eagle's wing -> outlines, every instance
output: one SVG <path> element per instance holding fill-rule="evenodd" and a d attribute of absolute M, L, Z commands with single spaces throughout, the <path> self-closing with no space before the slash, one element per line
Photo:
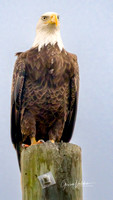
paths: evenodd
<path fill-rule="evenodd" d="M 76 118 L 77 110 L 78 99 L 79 87 L 79 69 L 77 61 L 77 57 L 75 55 L 75 59 L 74 66 L 71 67 L 73 67 L 73 71 L 74 71 L 73 75 L 70 80 L 69 91 L 70 89 L 69 94 L 69 104 L 68 111 L 69 111 L 66 122 L 65 123 L 63 134 L 61 140 L 63 140 L 65 142 L 69 142 L 72 136 L 75 122 Z"/>
<path fill-rule="evenodd" d="M 24 59 L 22 59 L 20 54 L 18 55 L 17 53 L 18 57 L 15 64 L 13 75 L 12 85 L 11 96 L 11 136 L 12 142 L 17 151 L 18 159 L 20 159 L 20 146 L 19 144 L 22 139 L 20 127 L 20 118 L 21 114 L 20 112 L 21 108 L 22 98 L 25 82 L 25 76 L 26 78 L 25 69 L 25 64 Z"/>

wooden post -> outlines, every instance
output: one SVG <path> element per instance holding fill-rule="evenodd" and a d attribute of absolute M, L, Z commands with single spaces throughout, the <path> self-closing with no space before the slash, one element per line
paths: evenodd
<path fill-rule="evenodd" d="M 52 144 L 49 140 L 48 142 L 31 146 L 27 148 L 22 150 L 21 157 L 21 165 L 22 187 L 22 200 L 82 200 L 82 179 L 81 158 L 81 149 L 79 146 L 68 143 L 58 143 Z M 56 183 L 43 189 L 41 185 L 38 177 L 41 175 L 48 173 L 49 172 L 51 172 L 54 178 Z"/>

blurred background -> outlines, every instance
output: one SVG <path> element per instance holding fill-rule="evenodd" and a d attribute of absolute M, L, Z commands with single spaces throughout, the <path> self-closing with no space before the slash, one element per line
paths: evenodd
<path fill-rule="evenodd" d="M 76 124 L 73 136 L 71 142 L 82 147 L 82 158 L 83 178 L 83 182 L 92 184 L 86 187 L 84 183 L 83 192 L 83 200 L 101 200 L 112 199 L 113 195 L 113 112 L 113 1 L 109 0 L 105 1 L 101 0 L 69 0 L 47 0 L 40 1 L 38 0 L 8 0 L 0 0 L 0 130 L 0 200 L 21 200 L 20 174 L 17 161 L 16 153 L 11 143 L 10 136 L 10 100 L 13 69 L 16 58 L 15 53 L 19 51 L 25 51 L 31 47 L 34 40 L 36 25 L 41 14 L 48 11 L 54 11 L 60 14 L 61 26 L 61 33 L 65 48 L 67 51 L 75 53 L 78 57 L 78 61 L 80 69 L 80 88 L 78 112 Z"/>

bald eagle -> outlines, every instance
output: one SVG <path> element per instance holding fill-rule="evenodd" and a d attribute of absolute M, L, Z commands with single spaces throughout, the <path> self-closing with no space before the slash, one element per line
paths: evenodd
<path fill-rule="evenodd" d="M 15 148 L 17 152 L 19 163 L 20 161 L 20 149 L 22 144 L 31 145 L 39 143 L 43 140 L 44 141 L 50 140 L 52 142 L 69 142 L 71 138 L 73 131 L 77 110 L 78 95 L 79 89 L 79 70 L 77 62 L 77 56 L 66 51 L 64 48 L 60 33 L 60 23 L 59 16 L 57 13 L 49 12 L 42 15 L 39 20 L 37 24 L 36 31 L 36 36 L 32 47 L 28 50 L 24 52 L 20 52 L 16 54 L 17 58 L 14 69 L 13 75 L 11 97 L 11 138 Z"/>

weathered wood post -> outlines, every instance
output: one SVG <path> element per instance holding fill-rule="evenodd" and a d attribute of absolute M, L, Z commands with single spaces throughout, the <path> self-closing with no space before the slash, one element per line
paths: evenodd
<path fill-rule="evenodd" d="M 22 200 L 82 200 L 82 179 L 81 158 L 81 150 L 79 146 L 73 144 L 67 143 L 58 143 L 52 144 L 51 142 L 47 142 L 41 144 L 33 145 L 23 150 L 21 154 L 21 165 L 22 187 Z M 51 172 L 54 178 L 54 180 L 45 173 Z M 39 175 L 43 175 L 41 180 L 38 179 L 40 179 Z M 52 186 L 52 182 L 53 180 L 53 184 Z"/>

